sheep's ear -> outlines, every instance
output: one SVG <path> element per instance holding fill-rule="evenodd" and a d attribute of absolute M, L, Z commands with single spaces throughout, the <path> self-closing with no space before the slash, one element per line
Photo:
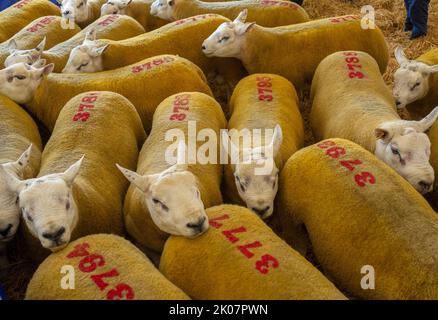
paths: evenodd
<path fill-rule="evenodd" d="M 178 171 L 183 171 L 187 170 L 188 167 L 186 159 L 186 145 L 184 141 L 182 140 L 181 139 L 178 143 L 177 152 L 177 161 L 175 169 Z"/>
<path fill-rule="evenodd" d="M 247 18 L 248 11 L 249 10 L 245 9 L 244 10 L 243 9 L 235 19 L 234 22 L 237 23 L 245 23 Z"/>
<path fill-rule="evenodd" d="M 433 65 L 435 66 L 428 66 L 426 69 L 426 73 L 428 74 L 432 74 L 438 72 L 438 65 Z"/>
<path fill-rule="evenodd" d="M 226 130 L 221 130 L 221 141 L 223 146 L 225 150 L 228 150 L 228 154 L 230 155 L 231 163 L 233 164 L 237 164 L 239 159 L 239 150 L 238 148 L 233 142 L 229 136 Z M 228 148 L 229 145 L 229 150 Z"/>
<path fill-rule="evenodd" d="M 248 23 L 240 24 L 235 25 L 234 30 L 235 28 L 235 33 L 240 36 L 246 33 L 255 23 L 256 22 L 252 22 Z"/>
<path fill-rule="evenodd" d="M 46 59 L 39 59 L 33 63 L 32 66 L 32 67 L 36 68 L 40 68 L 44 67 L 46 63 Z"/>
<path fill-rule="evenodd" d="M 8 42 L 8 46 L 7 47 L 9 51 L 9 53 L 11 53 L 15 50 L 16 50 L 18 46 L 15 40 L 13 39 L 12 39 Z"/>
<path fill-rule="evenodd" d="M 133 0 L 125 0 L 120 3 L 120 8 L 124 8 L 128 6 L 132 1 Z"/>
<path fill-rule="evenodd" d="M 274 129 L 274 133 L 272 137 L 272 139 L 269 145 L 269 148 L 272 152 L 273 157 L 275 157 L 278 153 L 280 149 L 283 140 L 283 136 L 281 126 L 278 124 L 277 124 Z"/>
<path fill-rule="evenodd" d="M 412 133 L 416 133 L 417 132 L 415 128 L 411 127 L 406 127 L 405 129 L 404 127 L 402 134 L 401 134 L 402 136 L 407 135 Z"/>
<path fill-rule="evenodd" d="M 150 182 L 148 176 L 142 176 L 133 171 L 130 170 L 123 167 L 118 164 L 116 164 L 117 168 L 119 169 L 129 182 L 130 182 L 146 194 L 149 190 Z"/>
<path fill-rule="evenodd" d="M 35 49 L 36 50 L 40 52 L 43 52 L 45 47 L 46 41 L 46 37 L 44 37 L 42 41 L 39 43 Z"/>
<path fill-rule="evenodd" d="M 53 73 L 54 65 L 55 64 L 51 63 L 47 65 L 41 68 L 40 68 L 36 70 L 38 71 L 40 76 L 45 75 L 47 75 L 51 73 L 52 71 Z"/>
<path fill-rule="evenodd" d="M 403 50 L 400 46 L 397 46 L 395 50 L 395 57 L 397 61 L 400 66 L 403 64 L 407 63 L 409 61 L 406 56 Z"/>
<path fill-rule="evenodd" d="M 392 138 L 393 134 L 393 130 L 392 130 L 388 128 L 384 128 L 381 126 L 380 126 L 375 129 L 375 135 L 377 140 L 382 140 L 386 142 L 389 142 Z"/>
<path fill-rule="evenodd" d="M 107 49 L 108 45 L 107 43 L 106 45 L 105 45 L 101 47 L 97 47 L 97 48 L 95 47 L 90 50 L 90 55 L 93 57 L 97 57 L 103 54 L 103 52 Z"/>
<path fill-rule="evenodd" d="M 3 165 L 0 165 L 0 179 L 3 179 L 6 183 L 7 188 L 12 192 L 18 194 L 22 191 L 25 187 L 26 182 L 17 178 L 13 175 L 7 171 Z"/>
<path fill-rule="evenodd" d="M 73 164 L 65 171 L 58 176 L 65 181 L 68 186 L 70 186 L 73 184 L 74 180 L 77 176 L 81 167 L 85 155 L 83 155 L 80 159 Z"/>
<path fill-rule="evenodd" d="M 96 30 L 93 28 L 91 28 L 86 34 L 85 38 L 84 39 L 84 43 L 87 40 L 92 41 L 96 40 Z"/>
<path fill-rule="evenodd" d="M 424 132 L 430 129 L 437 119 L 438 115 L 438 106 L 437 106 L 424 118 L 422 120 L 418 121 L 419 127 L 419 131 L 420 129 L 423 133 Z"/>
<path fill-rule="evenodd" d="M 15 169 L 18 174 L 21 174 L 29 163 L 32 150 L 32 144 L 30 144 L 30 145 L 20 156 L 13 164 L 14 169 Z"/>

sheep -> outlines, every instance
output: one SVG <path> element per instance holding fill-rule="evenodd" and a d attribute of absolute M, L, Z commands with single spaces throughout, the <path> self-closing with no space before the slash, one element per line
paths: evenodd
<path fill-rule="evenodd" d="M 0 44 L 12 37 L 24 27 L 39 17 L 56 15 L 59 16 L 59 8 L 55 5 L 46 0 L 21 0 L 0 12 Z"/>
<path fill-rule="evenodd" d="M 232 23 L 224 23 L 203 42 L 202 51 L 209 57 L 234 57 L 240 59 L 249 73 L 269 73 L 281 75 L 293 83 L 296 88 L 300 89 L 307 88 L 319 63 L 328 55 L 335 52 L 345 50 L 362 50 L 372 55 L 378 61 L 382 74 L 385 70 L 388 62 L 388 50 L 383 34 L 379 28 L 371 29 L 362 29 L 359 16 L 347 16 L 323 19 L 295 25 L 272 28 L 265 28 L 253 23 L 245 23 L 247 12 L 243 10 Z"/>
<path fill-rule="evenodd" d="M 207 14 L 193 17 L 183 20 L 176 21 L 158 29 L 135 37 L 119 41 L 99 40 L 94 42 L 94 45 L 89 44 L 89 51 L 108 46 L 103 55 L 95 58 L 83 51 L 75 52 L 71 52 L 69 71 L 79 68 L 83 61 L 87 61 L 102 60 L 102 64 L 97 64 L 89 63 L 87 67 L 89 72 L 96 72 L 104 70 L 109 70 L 125 66 L 155 55 L 166 53 L 176 54 L 189 60 L 201 68 L 206 74 L 208 79 L 214 79 L 210 81 L 217 85 L 217 78 L 221 77 L 225 78 L 225 85 L 222 85 L 226 94 L 232 90 L 239 80 L 246 75 L 246 72 L 238 59 L 208 58 L 199 50 L 204 38 L 217 28 L 220 24 L 229 20 L 221 16 L 213 14 Z M 94 68 L 88 68 L 91 64 Z"/>
<path fill-rule="evenodd" d="M 203 132 L 209 130 L 215 137 L 208 136 L 208 145 L 217 148 L 218 144 L 219 130 L 225 128 L 226 122 L 223 112 L 217 102 L 205 94 L 198 92 L 182 92 L 164 99 L 157 108 L 154 115 L 152 130 L 141 150 L 136 173 L 119 167 L 131 184 L 125 198 L 124 209 L 125 225 L 128 233 L 142 246 L 146 249 L 156 253 L 160 253 L 166 240 L 170 234 L 188 237 L 195 237 L 206 231 L 208 224 L 204 209 L 222 203 L 220 188 L 222 169 L 216 154 L 209 147 L 209 158 L 207 162 L 191 158 L 190 151 L 188 160 L 184 161 L 186 153 L 183 140 L 188 135 L 189 147 L 189 152 L 191 147 L 191 138 L 196 139 L 196 148 L 195 153 L 199 154 L 206 144 L 198 140 L 206 141 L 206 137 L 202 138 Z M 179 160 L 176 164 L 166 157 L 166 152 L 176 144 L 171 141 L 162 141 L 169 133 L 170 139 L 174 139 L 173 132 L 180 130 L 177 136 L 178 141 L 177 155 Z"/>
<path fill-rule="evenodd" d="M 201 237 L 191 240 L 172 236 L 166 242 L 160 263 L 159 269 L 168 279 L 179 287 L 194 299 L 233 300 L 296 299 L 317 300 L 322 299 L 338 300 L 347 299 L 341 292 L 301 255 L 290 247 L 279 238 L 259 219 L 248 208 L 232 205 L 221 205 L 207 209 L 211 227 L 207 233 Z"/>
<path fill-rule="evenodd" d="M 409 121 L 401 120 L 398 114 L 390 91 L 384 82 L 376 62 L 371 56 L 364 52 L 346 51 L 332 54 L 323 60 L 318 67 L 313 80 L 311 94 L 312 106 L 310 121 L 314 137 L 318 140 L 335 137 L 348 139 L 364 147 L 390 166 L 413 185 L 420 193 L 426 193 L 430 191 L 434 181 L 434 171 L 429 163 L 430 149 L 430 142 L 428 136 L 424 133 L 435 121 L 438 115 L 438 108 L 427 117 L 420 121 Z"/>
<path fill-rule="evenodd" d="M 190 300 L 188 296 L 163 276 L 143 253 L 130 242 L 118 236 L 106 234 L 96 234 L 81 238 L 68 245 L 65 249 L 50 256 L 39 266 L 27 287 L 25 299 L 30 300 L 52 300 L 56 299 L 75 300 L 114 300 L 118 299 L 129 300 Z M 70 274 L 65 274 L 67 265 L 74 267 L 74 284 L 68 281 Z"/>
<path fill-rule="evenodd" d="M 150 11 L 151 15 L 156 16 L 164 20 L 173 21 L 191 17 L 195 15 L 206 14 L 219 14 L 230 19 L 236 16 L 240 11 L 245 10 L 249 11 L 250 19 L 257 21 L 257 23 L 266 27 L 273 27 L 305 22 L 309 21 L 309 17 L 307 13 L 303 8 L 296 4 L 288 1 L 270 0 L 246 0 L 219 2 L 204 2 L 197 0 L 155 0 L 152 5 Z"/>
<path fill-rule="evenodd" d="M 313 249 L 312 254 L 326 275 L 330 277 L 339 288 L 348 292 L 355 298 L 395 300 L 404 299 L 438 299 L 438 271 L 436 267 L 438 256 L 438 222 L 437 215 L 427 202 L 409 183 L 367 151 L 358 145 L 347 140 L 334 138 L 324 141 L 296 152 L 287 162 L 280 175 L 279 200 L 278 214 L 281 218 L 284 235 L 291 246 L 305 248 L 309 243 Z M 369 282 L 375 276 L 375 287 Z"/>
<path fill-rule="evenodd" d="M 429 132 L 429 136 L 431 144 L 430 164 L 433 168 L 434 172 L 438 172 L 438 125 L 434 124 L 431 128 Z M 435 179 L 434 184 L 434 185 L 431 192 L 427 195 L 426 194 L 426 198 L 436 211 L 438 211 L 438 180 Z"/>
<path fill-rule="evenodd" d="M 88 33 L 92 37 L 96 36 L 107 39 L 116 40 L 120 40 L 136 36 L 144 33 L 144 29 L 131 17 L 120 15 L 110 15 L 98 19 L 80 32 L 68 40 L 61 43 L 46 51 L 44 51 L 41 57 L 45 59 L 49 63 L 54 63 L 55 67 L 54 71 L 58 73 L 63 70 L 69 58 L 70 53 L 77 47 L 82 47 Z M 85 67 L 82 65 L 87 63 L 86 62 L 77 67 L 81 69 Z"/>
<path fill-rule="evenodd" d="M 138 115 L 134 107 L 125 97 L 113 92 L 92 91 L 80 94 L 69 100 L 59 114 L 54 130 L 42 154 L 41 168 L 37 178 L 21 180 L 8 174 L 6 176 L 7 185 L 13 193 L 19 197 L 19 203 L 26 226 L 23 233 L 24 240 L 30 250 L 29 255 L 33 260 L 38 260 L 52 251 L 59 251 L 71 241 L 85 235 L 102 232 L 123 234 L 122 207 L 123 198 L 129 185 L 113 164 L 120 163 L 129 168 L 135 168 L 139 148 L 145 139 L 145 133 Z M 116 144 L 118 152 L 113 152 Z"/>
<path fill-rule="evenodd" d="M 298 108 L 298 96 L 292 84 L 283 77 L 271 74 L 253 74 L 240 81 L 233 92 L 230 103 L 231 115 L 228 125 L 229 134 L 223 131 L 222 143 L 228 146 L 229 140 L 228 135 L 232 138 L 230 143 L 235 156 L 231 153 L 232 161 L 225 166 L 225 174 L 224 189 L 228 199 L 237 204 L 244 204 L 255 213 L 265 220 L 273 213 L 275 198 L 278 186 L 278 173 L 287 159 L 302 146 L 304 138 L 303 120 Z M 239 137 L 246 133 L 252 133 L 250 144 L 239 148 Z M 272 169 L 266 174 L 257 174 L 256 167 L 267 165 L 272 162 Z M 274 129 L 273 134 L 261 133 L 267 129 Z M 257 139 L 256 130 L 261 130 Z M 241 160 L 236 157 L 242 156 Z"/>
<path fill-rule="evenodd" d="M 395 51 L 395 56 L 397 61 L 400 66 L 394 75 L 394 83 L 393 94 L 398 108 L 407 108 L 410 114 L 415 120 L 425 116 L 434 107 L 438 104 L 438 48 L 433 49 L 414 60 L 409 60 L 401 47 L 397 47 Z"/>
<path fill-rule="evenodd" d="M 7 59 L 8 63 L 4 65 L 7 66 L 19 62 L 33 63 L 40 58 L 41 51 L 36 49 L 46 48 L 50 48 L 59 43 L 65 41 L 79 32 L 80 28 L 76 26 L 70 29 L 63 29 L 61 25 L 61 18 L 57 16 L 46 16 L 37 19 L 26 26 L 7 41 L 0 44 L 0 65 L 4 64 Z M 44 40 L 44 46 L 42 43 Z"/>
<path fill-rule="evenodd" d="M 141 61 L 133 65 L 114 70 L 92 74 L 50 74 L 53 69 L 53 63 L 40 68 L 34 68 L 23 63 L 13 65 L 0 71 L 0 94 L 4 94 L 16 102 L 24 104 L 29 111 L 34 115 L 51 131 L 61 109 L 69 99 L 80 93 L 91 90 L 116 92 L 128 98 L 134 105 L 139 113 L 146 131 L 150 130 L 154 110 L 162 100 L 172 94 L 183 91 L 191 90 L 203 92 L 212 95 L 211 91 L 201 70 L 189 61 L 183 58 L 171 55 L 162 55 Z M 12 79 L 11 83 L 7 79 Z"/>
<path fill-rule="evenodd" d="M 150 14 L 150 7 L 154 0 L 108 0 L 101 8 L 101 16 L 109 14 L 120 14 L 127 15 L 132 17 L 136 20 L 148 31 L 153 30 L 162 26 L 168 22 L 166 21 L 155 17 Z"/>
<path fill-rule="evenodd" d="M 6 171 L 18 178 L 30 178 L 36 176 L 39 169 L 42 146 L 41 139 L 37 126 L 31 117 L 19 106 L 7 97 L 0 95 L 0 117 L 2 120 L 0 123 L 0 164 L 1 172 Z M 19 209 L 16 204 L 16 197 L 9 190 L 6 185 L 3 175 L 1 173 L 0 178 L 0 201 L 1 205 L 0 210 L 0 241 L 10 240 L 15 234 L 17 230 L 19 222 Z"/>
<path fill-rule="evenodd" d="M 96 20 L 100 17 L 100 7 L 104 4 L 106 0 L 58 0 L 61 6 L 61 13 L 63 18 L 69 21 L 73 21 L 77 24 L 82 28 L 87 26 Z"/>

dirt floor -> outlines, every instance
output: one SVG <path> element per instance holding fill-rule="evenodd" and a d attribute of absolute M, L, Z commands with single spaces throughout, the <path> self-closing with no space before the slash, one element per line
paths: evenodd
<path fill-rule="evenodd" d="M 391 54 L 388 69 L 384 77 L 389 87 L 392 86 L 392 76 L 394 72 L 398 67 L 393 54 L 394 49 L 398 44 L 403 46 L 409 58 L 414 58 L 431 49 L 438 46 L 438 1 L 434 0 L 431 1 L 429 20 L 429 32 L 428 36 L 413 41 L 409 40 L 409 34 L 402 31 L 405 17 L 404 0 L 305 0 L 304 7 L 313 19 L 336 16 L 347 14 L 359 14 L 363 5 L 372 5 L 376 11 L 376 22 L 385 34 Z M 22 299 L 28 282 L 32 274 L 35 267 L 30 263 L 18 255 L 18 244 L 13 242 L 10 249 L 12 266 L 7 270 L 0 271 L 0 283 L 4 286 L 9 299 Z M 302 97 L 301 106 L 301 110 L 306 123 L 306 145 L 312 144 L 314 141 L 308 125 L 308 116 L 310 109 L 309 95 L 305 93 Z M 5 277 L 5 271 L 10 275 Z"/>

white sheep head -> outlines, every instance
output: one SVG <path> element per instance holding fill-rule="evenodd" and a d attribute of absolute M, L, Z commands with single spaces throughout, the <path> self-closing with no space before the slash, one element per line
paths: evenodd
<path fill-rule="evenodd" d="M 174 12 L 175 5 L 178 0 L 156 0 L 151 4 L 150 15 L 155 16 L 164 20 L 171 21 L 175 21 Z"/>
<path fill-rule="evenodd" d="M 91 8 L 89 7 L 88 0 L 57 0 L 61 5 L 61 11 L 62 17 L 69 20 L 73 20 L 77 23 L 84 23 L 89 19 L 90 15 Z"/>
<path fill-rule="evenodd" d="M 434 182 L 434 171 L 429 161 L 431 150 L 431 144 L 429 138 L 424 132 L 428 130 L 434 123 L 438 116 L 438 106 L 430 114 L 420 121 L 408 121 L 402 120 L 385 122 L 378 126 L 375 130 L 377 140 L 375 153 L 377 157 L 390 166 L 402 176 L 411 183 L 412 186 L 422 194 L 428 193 L 432 190 Z"/>
<path fill-rule="evenodd" d="M 103 71 L 102 56 L 108 45 L 101 46 L 97 43 L 96 38 L 95 30 L 91 29 L 87 34 L 82 44 L 72 49 L 70 53 L 69 58 L 66 65 L 62 71 L 62 73 L 91 73 L 96 72 Z"/>
<path fill-rule="evenodd" d="M 25 180 L 20 180 L 6 172 L 6 179 L 8 187 L 18 198 L 18 202 L 22 216 L 31 234 L 40 240 L 42 246 L 53 251 L 57 251 L 63 248 L 69 243 L 72 232 L 76 226 L 78 219 L 78 213 L 77 206 L 73 197 L 72 185 L 77 176 L 84 157 L 83 157 L 72 165 L 65 171 L 61 173 L 50 174 L 42 177 Z"/>
<path fill-rule="evenodd" d="M 197 179 L 192 173 L 187 170 L 187 165 L 183 164 L 185 156 L 185 144 L 183 142 L 178 144 L 178 159 L 177 163 L 164 171 L 157 174 L 142 176 L 134 172 L 117 165 L 119 169 L 130 182 L 144 193 L 144 199 L 152 219 L 159 229 L 169 234 L 182 236 L 190 238 L 197 237 L 206 231 L 209 227 L 208 220 L 197 184 Z"/>
<path fill-rule="evenodd" d="M 207 57 L 229 57 L 240 58 L 241 53 L 246 32 L 256 23 L 254 22 L 246 23 L 247 13 L 247 9 L 244 9 L 233 22 L 224 22 L 202 43 L 202 50 Z"/>
<path fill-rule="evenodd" d="M 25 63 L 20 63 L 14 64 L 4 69 L 0 70 L 0 93 L 8 97 L 18 103 L 25 104 L 32 100 L 37 89 L 44 77 L 52 72 L 54 68 L 54 64 L 53 63 L 40 67 L 35 66 L 40 65 L 40 61 L 36 61 L 35 65 L 29 65 Z"/>
<path fill-rule="evenodd" d="M 276 125 L 270 142 L 268 145 L 261 147 L 239 149 L 232 141 L 228 139 L 228 134 L 222 130 L 222 142 L 226 150 L 228 150 L 227 145 L 229 140 L 231 146 L 230 150 L 231 162 L 234 166 L 234 174 L 235 182 L 240 198 L 245 202 L 247 207 L 257 214 L 260 218 L 265 219 L 272 215 L 274 207 L 274 202 L 278 189 L 278 176 L 279 170 L 276 165 L 274 159 L 280 149 L 283 140 L 281 127 Z M 256 168 L 269 168 L 269 170 L 264 170 L 260 174 Z"/>
<path fill-rule="evenodd" d="M 11 240 L 16 233 L 20 220 L 20 212 L 18 204 L 18 198 L 16 194 L 8 188 L 6 181 L 6 175 L 5 171 L 17 178 L 22 178 L 25 170 L 29 162 L 31 154 L 32 144 L 16 161 L 0 164 L 0 242 L 5 242 Z"/>
<path fill-rule="evenodd" d="M 431 74 L 438 72 L 438 65 L 430 66 L 424 63 L 414 60 L 407 59 L 402 47 L 397 47 L 395 51 L 395 56 L 397 61 L 400 66 L 394 75 L 394 83 L 393 94 L 398 108 L 405 108 L 407 105 L 423 98 L 429 93 L 429 78 Z"/>
<path fill-rule="evenodd" d="M 14 39 L 11 39 L 8 44 L 9 55 L 4 62 L 4 66 L 7 67 L 20 62 L 26 63 L 30 65 L 34 63 L 39 60 L 44 49 L 46 41 L 45 37 L 36 47 L 31 49 L 23 50 L 18 49 L 18 45 Z"/>
<path fill-rule="evenodd" d="M 101 6 L 101 16 L 113 14 L 126 15 L 126 10 L 128 6 L 132 1 L 133 0 L 110 0 Z"/>

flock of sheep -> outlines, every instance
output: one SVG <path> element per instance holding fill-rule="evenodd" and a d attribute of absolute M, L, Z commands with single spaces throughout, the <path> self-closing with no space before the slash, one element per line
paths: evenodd
<path fill-rule="evenodd" d="M 438 219 L 433 208 L 438 208 L 438 188 L 433 171 L 438 170 L 438 76 L 438 47 L 415 60 L 408 60 L 400 47 L 395 53 L 399 65 L 392 94 L 382 80 L 390 53 L 380 28 L 365 28 L 361 16 L 351 15 L 311 21 L 305 10 L 293 2 L 278 0 L 249 0 L 214 2 L 194 0 L 63 0 L 60 9 L 47 0 L 22 0 L 0 14 L 0 268 L 14 276 L 5 256 L 8 242 L 16 236 L 25 255 L 40 264 L 27 287 L 26 299 L 344 299 L 348 296 L 363 299 L 438 299 Z M 311 91 L 310 125 L 317 143 L 304 149 L 304 126 L 297 97 L 309 87 Z M 195 141 L 196 150 L 203 150 L 209 139 L 208 162 L 188 161 L 189 138 L 194 123 L 195 133 L 212 132 Z M 230 132 L 259 132 L 259 137 L 243 148 Z M 73 266 L 75 283 L 62 281 L 66 266 Z M 373 270 L 376 284 L 364 283 L 363 267 Z M 51 132 L 48 141 L 43 143 L 35 119 Z M 224 163 L 211 151 L 224 147 L 228 152 Z M 413 119 L 401 120 L 396 108 L 407 108 Z M 166 135 L 177 131 L 183 135 L 169 142 Z M 172 146 L 174 162 L 169 164 L 167 153 Z M 269 164 L 271 168 L 259 175 L 257 169 Z M 309 253 L 320 269 L 307 260 Z"/>

